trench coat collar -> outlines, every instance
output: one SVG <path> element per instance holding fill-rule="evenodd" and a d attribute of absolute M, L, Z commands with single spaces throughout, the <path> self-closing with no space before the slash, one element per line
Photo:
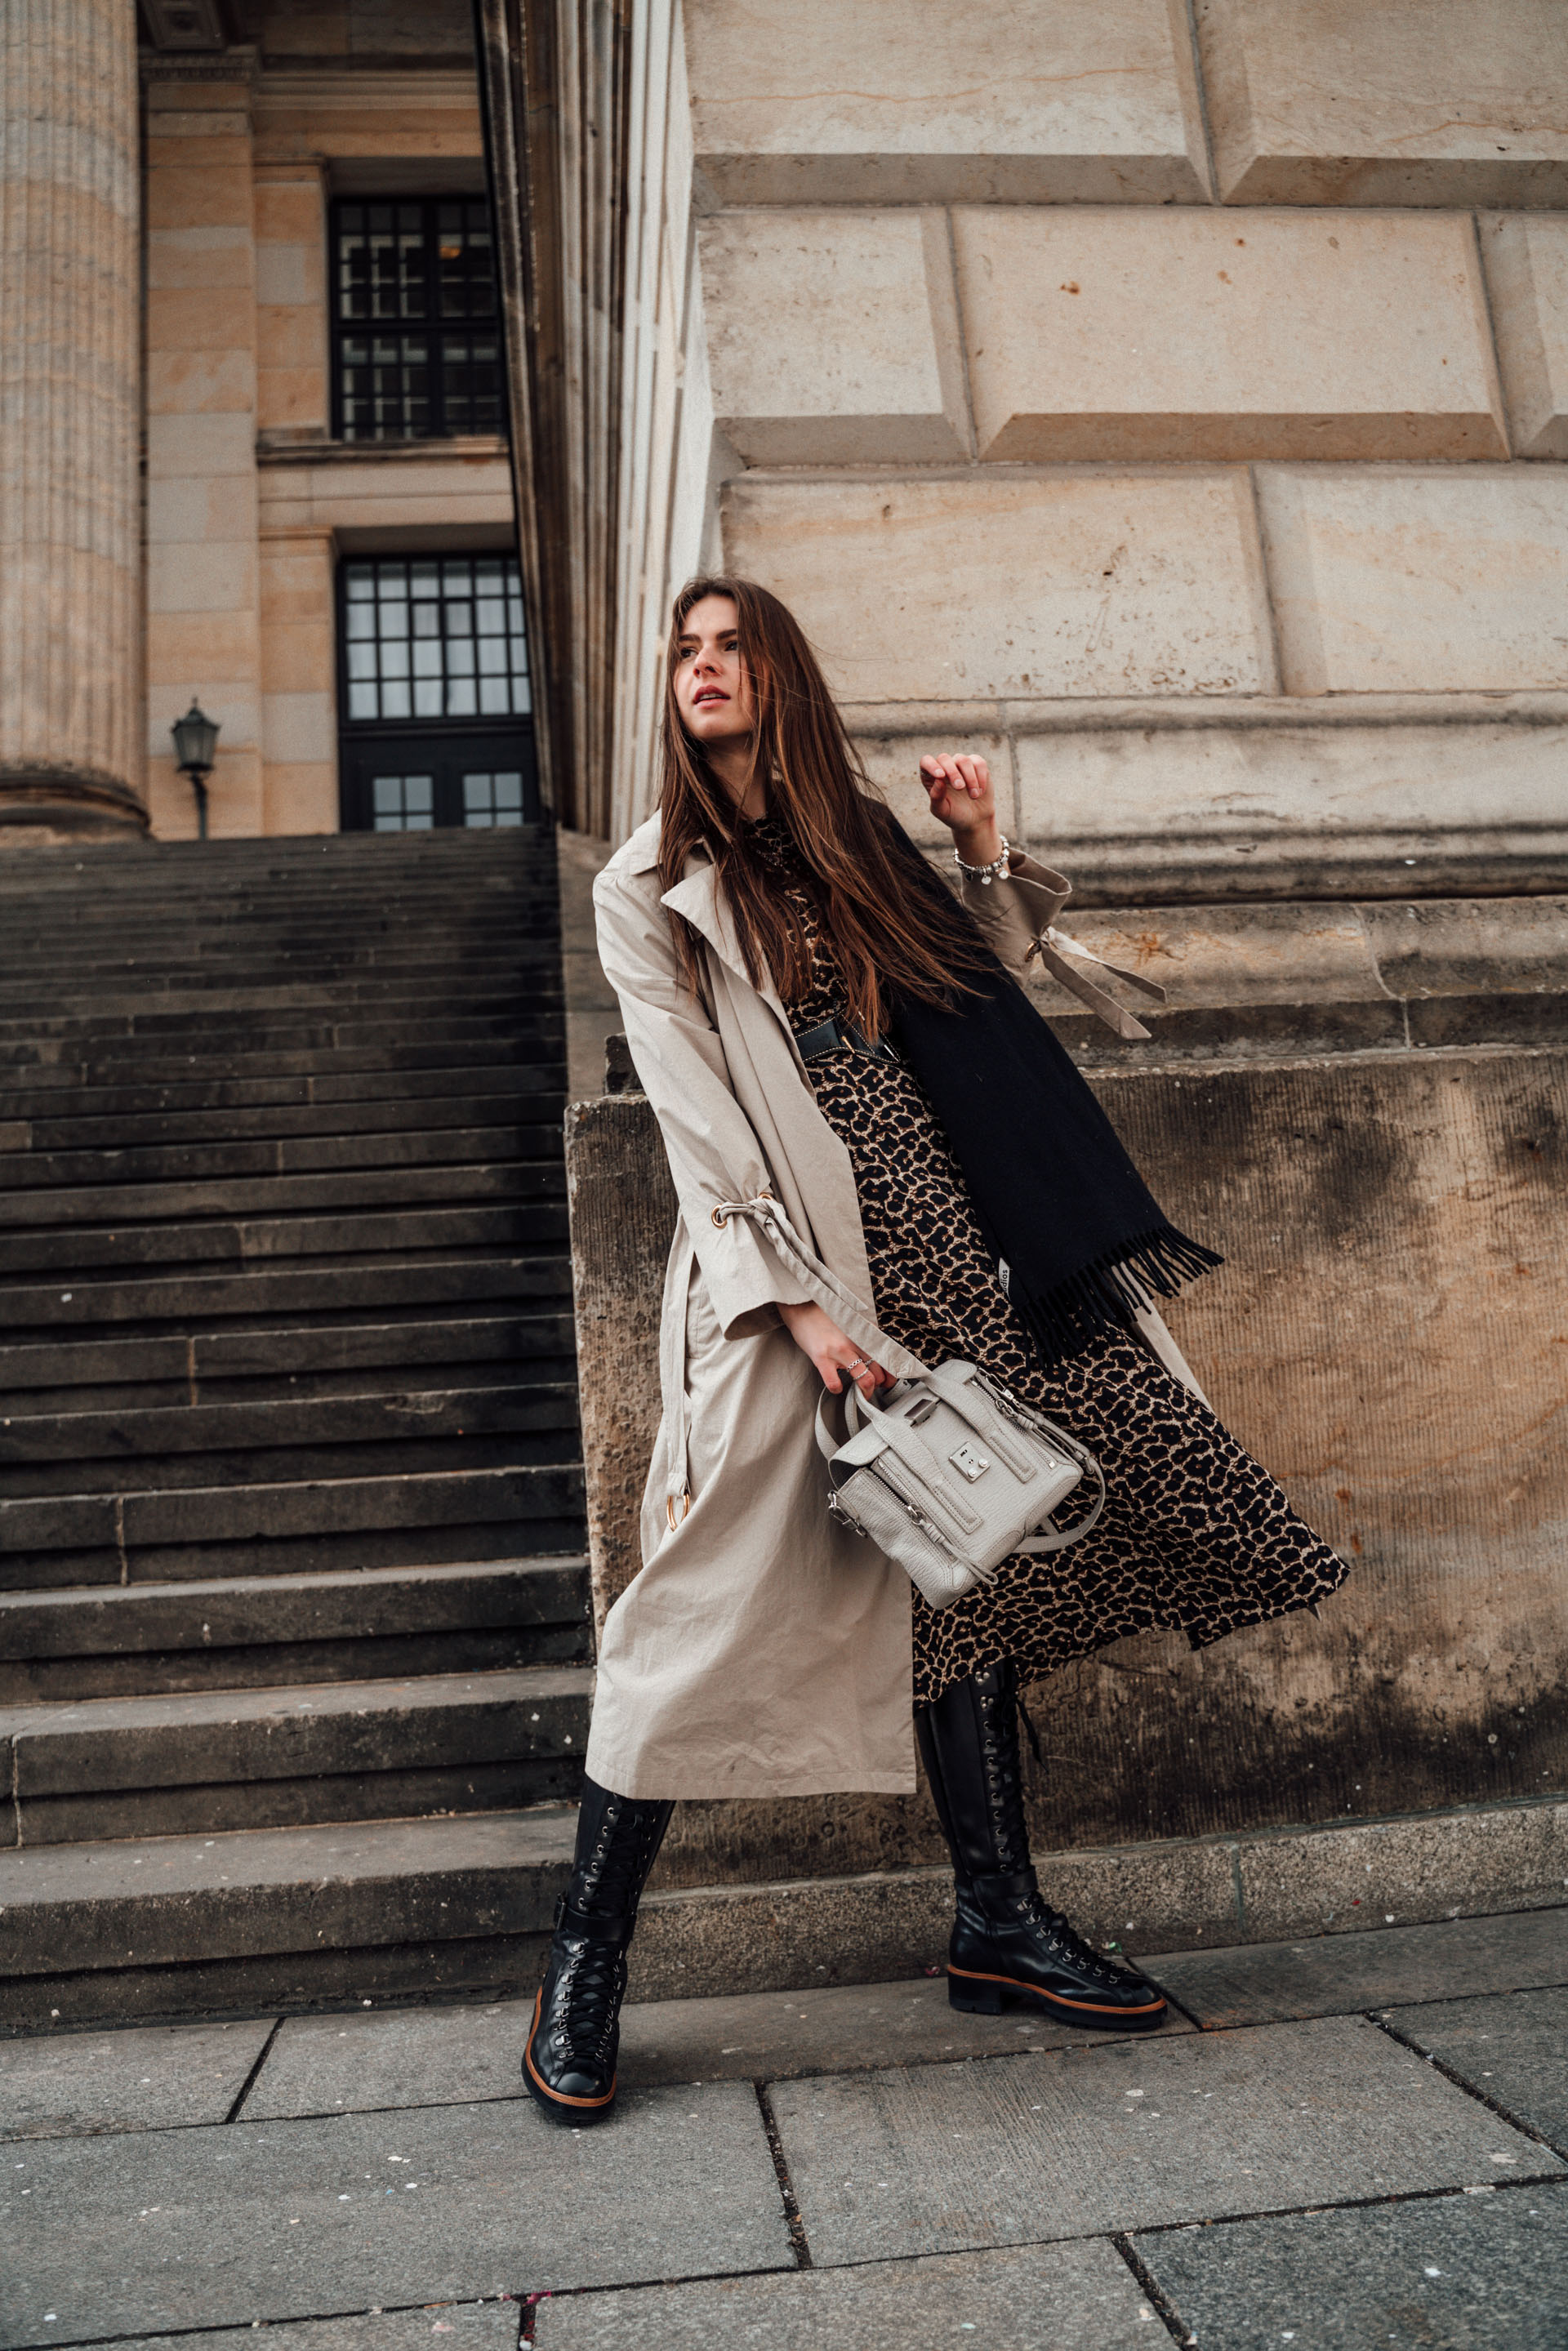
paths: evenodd
<path fill-rule="evenodd" d="M 661 904 L 690 923 L 732 975 L 756 992 L 776 1015 L 793 1042 L 793 1034 L 788 1013 L 769 975 L 765 972 L 759 981 L 753 981 L 747 971 L 732 911 L 718 883 L 716 867 L 706 844 L 698 843 L 689 856 L 683 878 L 661 897 Z M 657 863 L 657 839 L 655 834 L 647 866 Z"/>

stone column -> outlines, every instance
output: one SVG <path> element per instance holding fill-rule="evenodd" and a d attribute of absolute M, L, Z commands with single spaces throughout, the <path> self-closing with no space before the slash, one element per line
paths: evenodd
<path fill-rule="evenodd" d="M 51 840 L 140 831 L 147 820 L 140 789 L 138 387 L 138 125 L 136 31 L 133 0 L 8 0 L 0 13 L 0 840 Z"/>

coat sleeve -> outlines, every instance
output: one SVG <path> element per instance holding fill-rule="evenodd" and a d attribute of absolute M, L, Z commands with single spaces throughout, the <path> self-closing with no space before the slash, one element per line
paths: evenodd
<path fill-rule="evenodd" d="M 1166 988 L 1138 974 L 1103 962 L 1055 926 L 1071 892 L 1071 883 L 1021 852 L 1011 851 L 1009 874 L 988 884 L 963 877 L 958 893 L 999 959 L 1019 977 L 1034 960 L 1125 1040 L 1147 1040 L 1151 1032 L 1088 977 L 1088 969 L 1109 972 L 1158 1001 L 1166 1001 Z"/>
<path fill-rule="evenodd" d="M 633 1065 L 659 1123 L 680 1206 L 714 1308 L 727 1338 L 756 1326 L 756 1317 L 780 1304 L 810 1302 L 810 1295 L 747 1218 L 732 1217 L 716 1226 L 713 1212 L 719 1203 L 750 1199 L 775 1186 L 761 1144 L 733 1093 L 721 1040 L 705 1008 L 681 979 L 664 909 L 622 878 L 606 872 L 595 881 L 594 894 L 600 961 L 619 999 Z"/>

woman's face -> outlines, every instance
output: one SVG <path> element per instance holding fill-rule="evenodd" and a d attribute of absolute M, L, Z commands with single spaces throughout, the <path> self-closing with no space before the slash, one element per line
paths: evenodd
<path fill-rule="evenodd" d="M 679 713 L 690 737 L 707 746 L 735 744 L 750 737 L 755 728 L 755 708 L 750 679 L 743 665 L 738 648 L 737 607 L 731 599 L 716 595 L 704 598 L 691 608 L 674 644 L 674 687 Z"/>

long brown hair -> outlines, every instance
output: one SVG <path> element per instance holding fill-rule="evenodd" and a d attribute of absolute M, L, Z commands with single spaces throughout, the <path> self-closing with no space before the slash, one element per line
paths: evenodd
<path fill-rule="evenodd" d="M 818 905 L 841 975 L 849 1019 L 872 1039 L 887 1024 L 883 987 L 930 1003 L 947 1004 L 973 988 L 966 975 L 994 969 L 969 915 L 933 875 L 928 883 L 864 771 L 804 633 L 788 608 L 764 587 L 743 578 L 712 574 L 688 581 L 674 599 L 662 727 L 660 881 L 666 891 L 679 882 L 694 846 L 706 842 L 729 904 L 752 984 L 769 975 L 786 1004 L 800 1000 L 809 982 L 809 946 L 796 910 L 768 884 L 737 806 L 684 725 L 675 695 L 676 646 L 692 609 L 706 597 L 727 598 L 737 606 L 739 657 L 751 684 L 756 716 L 751 774 L 767 778 L 772 811 L 783 820 L 812 878 Z M 683 975 L 695 992 L 700 987 L 696 942 L 690 926 L 676 916 L 673 925 Z"/>

